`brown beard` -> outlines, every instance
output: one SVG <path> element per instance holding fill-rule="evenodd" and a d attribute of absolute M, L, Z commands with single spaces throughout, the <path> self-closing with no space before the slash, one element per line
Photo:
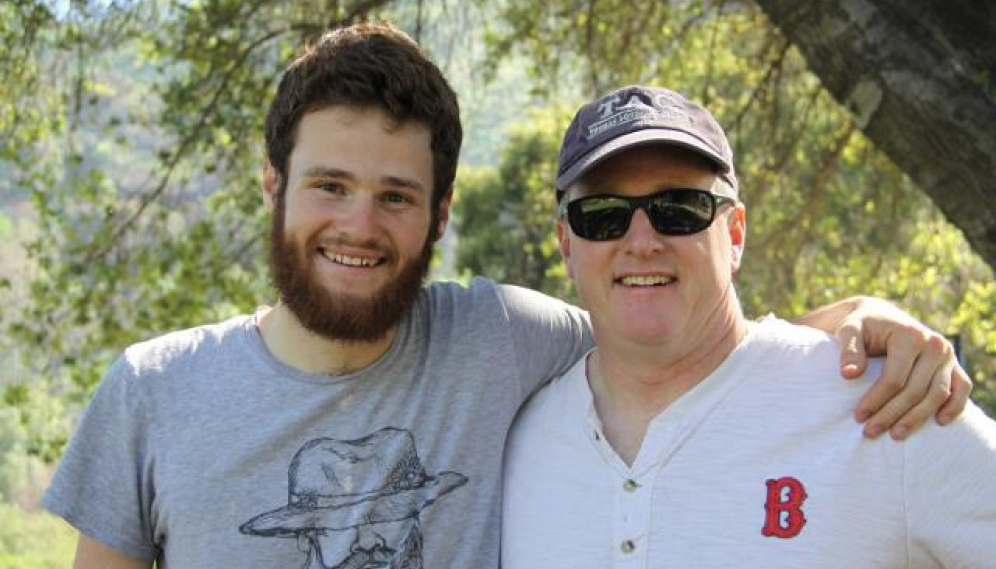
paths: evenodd
<path fill-rule="evenodd" d="M 270 239 L 269 260 L 272 281 L 279 294 L 280 301 L 287 306 L 306 329 L 330 340 L 352 342 L 374 342 L 382 339 L 399 324 L 402 318 L 413 306 L 418 297 L 431 263 L 434 240 L 427 236 L 419 257 L 408 263 L 395 280 L 369 296 L 329 292 L 315 277 L 312 259 L 317 253 L 317 244 L 309 239 L 303 249 L 285 235 L 285 192 L 281 190 L 276 194 Z M 435 227 L 435 216 L 430 227 Z"/>

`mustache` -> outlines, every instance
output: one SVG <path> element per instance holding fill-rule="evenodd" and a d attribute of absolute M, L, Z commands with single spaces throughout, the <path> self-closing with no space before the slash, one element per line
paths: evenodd
<path fill-rule="evenodd" d="M 363 249 L 377 252 L 385 256 L 392 252 L 392 248 L 382 240 L 374 238 L 364 239 L 357 239 L 346 236 L 336 235 L 334 236 L 328 236 L 314 237 L 312 241 L 306 244 L 309 250 L 319 248 L 323 249 L 341 247 L 348 248 Z"/>
<path fill-rule="evenodd" d="M 350 555 L 332 569 L 363 569 L 372 563 L 377 567 L 385 566 L 391 559 L 395 552 L 393 549 L 378 545 L 373 548 L 368 550 L 358 549 L 351 551 Z"/>

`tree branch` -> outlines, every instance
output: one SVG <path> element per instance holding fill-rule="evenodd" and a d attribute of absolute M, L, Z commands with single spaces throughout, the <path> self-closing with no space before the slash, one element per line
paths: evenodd
<path fill-rule="evenodd" d="M 153 190 L 143 195 L 136 210 L 113 229 L 109 238 L 99 247 L 88 252 L 84 262 L 89 264 L 106 256 L 120 238 L 134 225 L 151 203 L 157 200 L 166 189 L 174 171 L 194 143 L 198 139 L 208 123 L 208 119 L 212 117 L 235 72 L 241 67 L 252 52 L 263 44 L 294 30 L 292 26 L 270 32 L 247 46 L 223 75 L 210 100 L 202 112 L 196 125 L 180 143 L 170 157 L 165 166 L 165 173 Z"/>

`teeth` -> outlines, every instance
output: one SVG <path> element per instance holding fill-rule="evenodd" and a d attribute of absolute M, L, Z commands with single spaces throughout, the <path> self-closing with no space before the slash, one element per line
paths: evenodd
<path fill-rule="evenodd" d="M 660 275 L 646 275 L 644 276 L 628 276 L 624 277 L 619 281 L 626 286 L 645 286 L 666 285 L 675 281 L 674 277 L 667 277 Z"/>
<path fill-rule="evenodd" d="M 356 257 L 339 254 L 334 254 L 330 256 L 331 260 L 337 263 L 349 266 L 360 267 L 371 267 L 377 264 L 377 260 L 363 257 Z"/>

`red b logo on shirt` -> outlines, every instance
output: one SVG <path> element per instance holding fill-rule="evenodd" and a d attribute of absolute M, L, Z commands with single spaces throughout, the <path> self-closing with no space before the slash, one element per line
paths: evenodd
<path fill-rule="evenodd" d="M 777 479 L 770 479 L 766 480 L 767 496 L 765 505 L 766 517 L 762 534 L 769 537 L 790 538 L 797 536 L 807 521 L 801 507 L 807 496 L 803 484 L 793 477 L 785 477 Z"/>

